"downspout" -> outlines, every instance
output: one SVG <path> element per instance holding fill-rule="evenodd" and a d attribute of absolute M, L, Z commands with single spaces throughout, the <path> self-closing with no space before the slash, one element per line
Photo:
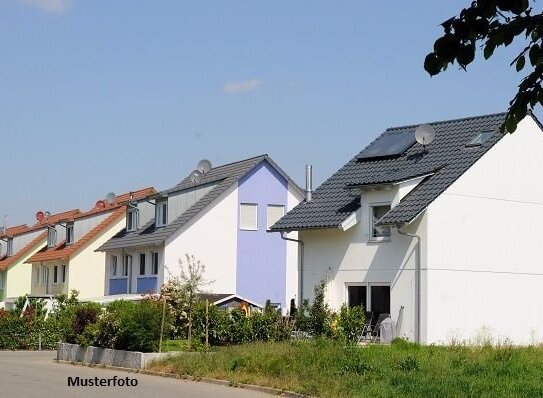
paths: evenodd
<path fill-rule="evenodd" d="M 284 231 L 281 231 L 280 234 L 281 238 L 286 241 L 290 241 L 298 243 L 300 247 L 300 262 L 299 283 L 299 309 L 303 304 L 303 276 L 304 254 L 304 242 L 301 240 L 286 237 Z"/>
<path fill-rule="evenodd" d="M 421 239 L 420 235 L 409 233 L 401 230 L 402 226 L 397 223 L 396 228 L 398 233 L 403 235 L 417 239 L 416 251 L 415 272 L 415 342 L 420 344 L 421 340 L 421 251 L 420 247 L 421 243 Z"/>

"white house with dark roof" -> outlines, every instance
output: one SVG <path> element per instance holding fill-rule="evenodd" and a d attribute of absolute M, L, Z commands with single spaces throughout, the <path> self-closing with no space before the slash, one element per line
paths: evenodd
<path fill-rule="evenodd" d="M 436 133 L 436 139 L 424 147 L 414 140 L 415 125 L 388 129 L 313 192 L 312 200 L 302 202 L 271 228 L 276 232 L 297 231 L 304 246 L 304 254 L 301 260 L 301 298 L 312 298 L 314 286 L 324 280 L 327 301 L 336 309 L 344 303 L 352 306 L 361 304 L 375 317 L 381 313 L 389 313 L 396 324 L 396 335 L 425 343 L 443 343 L 459 340 L 474 342 L 482 338 L 507 339 L 517 344 L 543 341 L 543 311 L 540 304 L 543 300 L 543 252 L 541 248 L 541 227 L 543 223 L 543 185 L 540 181 L 543 170 L 543 131 L 538 121 L 531 115 L 522 120 L 514 134 L 501 134 L 500 127 L 505 119 L 505 113 L 430 123 Z"/>
<path fill-rule="evenodd" d="M 205 279 L 214 282 L 207 287 L 210 293 L 242 296 L 262 305 L 268 299 L 285 309 L 290 299 L 296 299 L 298 290 L 298 243 L 284 240 L 277 234 L 268 233 L 268 228 L 303 199 L 304 194 L 283 170 L 266 154 L 240 161 L 211 168 L 204 173 L 194 173 L 172 188 L 151 197 L 128 210 L 126 228 L 103 244 L 98 250 L 106 252 L 106 264 L 108 271 L 105 283 L 105 295 L 157 293 L 162 285 L 169 277 L 180 273 L 179 260 L 186 261 L 185 256 L 189 254 L 206 266 Z"/>

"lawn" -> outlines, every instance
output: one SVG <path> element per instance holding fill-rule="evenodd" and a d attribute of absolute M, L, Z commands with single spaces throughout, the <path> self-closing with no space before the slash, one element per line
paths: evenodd
<path fill-rule="evenodd" d="M 336 342 L 324 340 L 298 342 L 260 343 L 222 347 L 211 355 L 204 353 L 187 356 L 177 356 L 152 365 L 152 370 L 228 380 L 237 383 L 258 384 L 320 397 L 533 397 L 543 396 L 543 347 L 514 348 L 510 347 L 465 347 L 419 346 L 403 342 L 389 346 L 346 347 Z"/>

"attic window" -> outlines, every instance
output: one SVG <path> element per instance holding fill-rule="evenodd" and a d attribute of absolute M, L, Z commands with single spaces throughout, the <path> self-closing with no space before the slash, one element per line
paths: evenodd
<path fill-rule="evenodd" d="M 6 254 L 8 257 L 13 255 L 13 238 L 9 238 L 7 242 L 7 250 Z"/>
<path fill-rule="evenodd" d="M 482 131 L 484 132 L 477 133 L 475 136 L 466 146 L 467 147 L 481 146 L 484 143 L 493 135 L 493 131 Z"/>

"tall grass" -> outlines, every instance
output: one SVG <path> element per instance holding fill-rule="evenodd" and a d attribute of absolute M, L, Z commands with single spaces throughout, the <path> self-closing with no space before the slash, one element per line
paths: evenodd
<path fill-rule="evenodd" d="M 543 347 L 515 348 L 511 347 L 421 346 L 403 342 L 389 346 L 346 347 L 336 342 L 325 340 L 298 342 L 260 343 L 223 347 L 211 355 L 207 354 L 174 357 L 152 365 L 154 370 L 229 380 L 233 382 L 263 385 L 321 397 L 535 397 L 543 396 Z"/>

